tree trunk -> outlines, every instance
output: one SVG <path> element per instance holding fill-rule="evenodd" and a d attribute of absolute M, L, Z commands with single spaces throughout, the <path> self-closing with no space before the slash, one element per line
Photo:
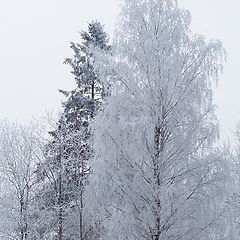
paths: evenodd
<path fill-rule="evenodd" d="M 59 185 L 58 202 L 59 211 L 58 216 L 58 240 L 62 240 L 63 238 L 63 214 L 62 197 L 62 193 L 63 195 L 62 190 L 62 150 L 60 146 L 60 161 L 59 166 L 60 164 L 59 169 Z M 61 142 L 60 144 L 62 144 Z"/>
<path fill-rule="evenodd" d="M 80 178 L 80 204 L 79 215 L 80 213 L 79 218 L 79 225 L 80 240 L 83 240 L 83 187 L 84 183 L 83 185 L 84 168 L 84 164 L 83 159 L 81 159 L 81 163 Z"/>
<path fill-rule="evenodd" d="M 92 105 L 91 114 L 91 118 L 95 117 L 94 116 L 95 108 L 94 97 L 95 99 L 95 85 L 94 80 L 91 85 L 91 93 Z"/>
<path fill-rule="evenodd" d="M 160 142 L 161 142 L 160 138 L 161 134 L 161 128 L 160 126 L 156 126 L 155 128 L 154 141 L 154 152 L 155 150 L 154 157 L 154 163 L 153 161 L 154 166 L 154 170 L 155 190 L 155 194 L 156 192 L 155 201 L 155 225 L 152 236 L 152 240 L 158 240 L 160 239 L 161 229 L 161 221 L 160 217 L 161 201 L 159 195 L 159 190 L 161 186 L 159 163 L 159 158 L 162 147 Z"/>
<path fill-rule="evenodd" d="M 79 219 L 80 227 L 79 225 L 80 229 L 79 229 L 80 231 L 80 240 L 83 240 L 83 196 L 82 191 L 81 189 L 80 198 L 80 214 Z"/>
<path fill-rule="evenodd" d="M 20 239 L 23 240 L 24 240 L 24 222 L 23 224 L 24 220 L 24 215 L 23 217 L 24 213 L 23 214 L 24 210 L 24 200 L 22 194 L 20 197 L 20 219 L 21 217 L 20 224 Z"/>

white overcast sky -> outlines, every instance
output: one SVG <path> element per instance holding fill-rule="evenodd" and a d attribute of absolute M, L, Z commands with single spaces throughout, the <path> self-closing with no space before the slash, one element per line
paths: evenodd
<path fill-rule="evenodd" d="M 11 120 L 26 121 L 32 117 L 44 115 L 46 110 L 51 111 L 59 111 L 62 96 L 58 93 L 58 89 L 71 89 L 74 85 L 74 80 L 70 73 L 69 67 L 62 64 L 65 57 L 71 57 L 72 53 L 69 47 L 69 41 L 79 42 L 79 30 L 87 28 L 87 22 L 96 19 L 100 20 L 105 26 L 107 32 L 112 36 L 114 29 L 115 21 L 119 11 L 119 0 L 0 0 L 0 118 L 6 117 Z M 178 0 L 181 6 L 191 11 L 192 17 L 192 31 L 205 35 L 207 39 L 219 39 L 223 42 L 228 54 L 228 61 L 225 67 L 224 73 L 221 77 L 216 95 L 216 102 L 218 106 L 218 115 L 221 125 L 223 139 L 227 139 L 235 125 L 240 118 L 240 63 L 239 59 L 240 53 L 240 16 L 239 12 L 240 6 L 240 0 Z"/>

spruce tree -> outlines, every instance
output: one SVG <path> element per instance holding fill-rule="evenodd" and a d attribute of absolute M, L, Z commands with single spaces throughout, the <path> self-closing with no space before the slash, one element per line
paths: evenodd
<path fill-rule="evenodd" d="M 52 140 L 47 144 L 45 152 L 46 158 L 44 163 L 39 166 L 40 179 L 43 184 L 43 188 L 39 194 L 42 200 L 41 204 L 42 214 L 52 212 L 52 218 L 48 219 L 49 224 L 40 230 L 51 233 L 55 232 L 57 240 L 70 239 L 89 239 L 91 232 L 91 227 L 89 227 L 84 218 L 84 201 L 83 196 L 88 176 L 90 171 L 88 161 L 93 154 L 90 143 L 91 133 L 89 129 L 89 124 L 92 118 L 96 115 L 100 108 L 106 93 L 104 86 L 99 77 L 99 73 L 95 70 L 94 65 L 95 58 L 94 53 L 94 49 L 98 49 L 106 52 L 110 50 L 108 43 L 108 36 L 104 31 L 103 26 L 97 21 L 92 21 L 88 27 L 88 31 L 81 32 L 81 43 L 71 43 L 71 47 L 74 53 L 74 57 L 65 59 L 65 63 L 71 66 L 76 83 L 76 89 L 69 91 L 59 90 L 68 98 L 63 104 L 63 111 L 57 125 L 57 129 L 51 132 Z"/>

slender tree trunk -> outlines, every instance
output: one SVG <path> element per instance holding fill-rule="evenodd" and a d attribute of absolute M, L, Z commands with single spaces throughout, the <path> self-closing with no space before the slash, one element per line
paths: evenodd
<path fill-rule="evenodd" d="M 160 173 L 159 164 L 159 160 L 161 149 L 161 142 L 160 138 L 161 132 L 161 128 L 160 126 L 156 126 L 155 128 L 154 141 L 154 152 L 155 150 L 154 157 L 154 163 L 153 161 L 154 166 L 154 170 L 155 190 L 155 194 L 156 192 L 155 201 L 155 225 L 152 236 L 152 240 L 158 240 L 160 239 L 161 231 L 161 221 L 160 217 L 161 201 L 159 195 L 159 191 L 161 186 Z"/>
<path fill-rule="evenodd" d="M 28 211 L 29 195 L 29 186 L 27 182 L 26 191 L 26 197 L 24 205 L 24 240 L 27 240 L 28 238 Z"/>
<path fill-rule="evenodd" d="M 58 240 L 62 240 L 63 238 L 63 214 L 62 197 L 62 193 L 63 195 L 62 190 L 62 150 L 60 146 L 60 164 L 59 169 L 60 167 L 59 172 L 59 185 L 58 202 L 59 211 L 58 216 Z M 61 142 L 60 144 L 62 144 Z"/>
<path fill-rule="evenodd" d="M 79 219 L 80 227 L 79 231 L 80 229 L 80 240 L 83 240 L 83 197 L 82 190 L 79 191 L 81 191 L 80 196 L 80 214 Z"/>
<path fill-rule="evenodd" d="M 168 138 L 170 134 L 167 130 L 166 124 L 164 122 L 165 118 L 164 107 L 162 110 L 162 122 L 159 121 L 155 128 L 154 137 L 154 160 L 153 162 L 154 166 L 154 170 L 155 190 L 156 195 L 155 198 L 155 226 L 152 237 L 153 240 L 160 240 L 161 232 L 161 217 L 160 219 L 161 211 L 161 201 L 159 193 L 162 184 L 160 164 L 161 159 L 161 153 L 163 152 L 165 143 Z"/>
<path fill-rule="evenodd" d="M 62 180 L 60 176 L 59 183 L 59 195 L 58 200 L 59 212 L 58 216 L 59 220 L 58 231 L 58 237 L 59 235 L 58 239 L 61 240 L 63 239 L 62 234 L 63 236 L 63 216 L 62 201 L 62 187 L 61 180 Z"/>
<path fill-rule="evenodd" d="M 83 186 L 84 188 L 83 178 L 85 173 L 84 172 L 84 163 L 83 159 L 81 159 L 81 163 L 80 178 L 80 214 L 79 218 L 80 228 L 80 240 L 83 240 L 83 206 L 84 208 L 83 203 Z M 94 93 L 92 93 L 93 98 L 94 97 Z"/>
<path fill-rule="evenodd" d="M 91 93 L 92 105 L 91 114 L 91 118 L 95 117 L 94 116 L 95 108 L 95 104 L 94 100 L 95 96 L 95 82 L 93 81 L 91 85 Z"/>
<path fill-rule="evenodd" d="M 94 99 L 95 95 L 95 83 L 93 82 L 91 86 L 91 98 Z"/>
<path fill-rule="evenodd" d="M 24 219 L 23 221 L 24 217 L 23 215 L 24 207 L 24 203 L 23 196 L 20 196 L 20 216 L 21 220 L 20 225 L 20 239 L 23 240 L 24 240 L 24 223 L 23 225 Z"/>

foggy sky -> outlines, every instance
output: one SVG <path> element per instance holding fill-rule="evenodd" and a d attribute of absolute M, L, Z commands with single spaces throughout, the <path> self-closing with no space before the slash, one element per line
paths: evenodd
<path fill-rule="evenodd" d="M 71 89 L 75 86 L 74 80 L 70 73 L 70 68 L 62 64 L 65 58 L 73 56 L 69 45 L 70 41 L 79 42 L 79 30 L 87 28 L 87 22 L 97 19 L 103 23 L 107 32 L 112 36 L 116 19 L 119 11 L 119 0 L 20 0 L 0 0 L 0 118 L 6 117 L 11 120 L 26 121 L 33 116 L 43 116 L 46 110 L 57 112 L 60 108 L 61 102 L 64 98 L 58 93 L 58 89 Z M 224 72 L 221 77 L 216 95 L 217 111 L 221 126 L 222 137 L 225 141 L 231 134 L 231 130 L 240 119 L 240 89 L 239 74 L 240 64 L 238 59 L 240 55 L 240 27 L 239 0 L 180 0 L 180 5 L 192 12 L 192 29 L 196 32 L 204 35 L 208 39 L 219 39 L 223 42 L 228 54 L 228 60 Z"/>

